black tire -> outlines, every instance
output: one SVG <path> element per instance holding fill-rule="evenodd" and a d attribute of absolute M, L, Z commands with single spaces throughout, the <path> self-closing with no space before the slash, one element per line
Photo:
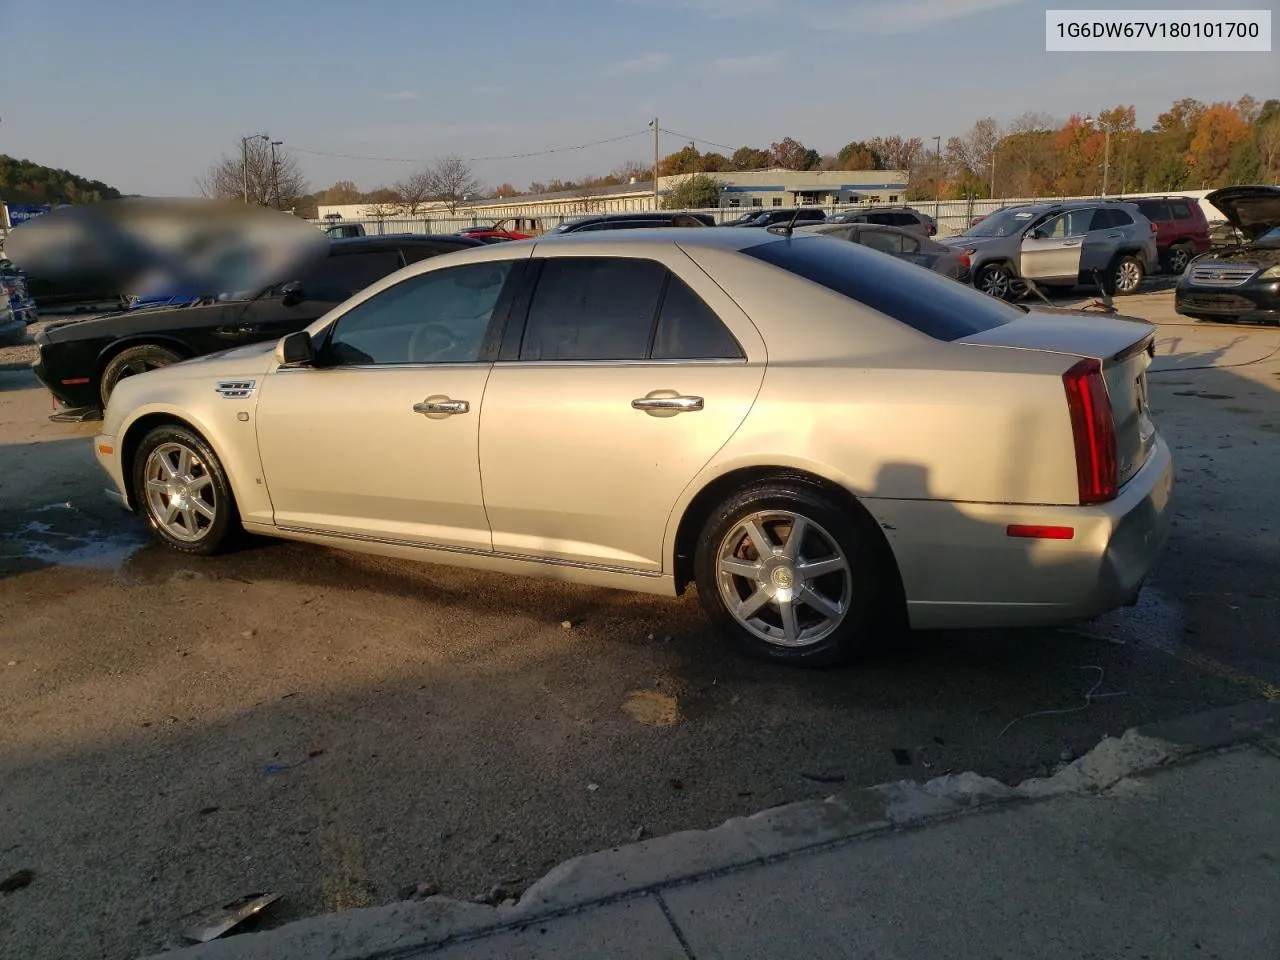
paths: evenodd
<path fill-rule="evenodd" d="M 1176 244 L 1166 251 L 1163 265 L 1166 273 L 1177 276 L 1182 274 L 1193 255 L 1193 249 L 1185 244 Z"/>
<path fill-rule="evenodd" d="M 189 428 L 178 424 L 167 424 L 155 428 L 145 435 L 138 448 L 131 466 L 131 486 L 134 500 L 157 541 L 177 552 L 189 555 L 210 555 L 220 552 L 232 543 L 241 530 L 238 511 L 227 477 L 218 457 L 201 436 Z M 170 451 L 182 451 L 191 453 L 191 465 L 183 475 L 172 477 L 173 487 L 168 494 L 156 492 L 159 498 L 173 505 L 175 492 L 182 505 L 190 505 L 191 510 L 181 509 L 171 522 L 183 525 L 191 534 L 187 537 L 176 535 L 166 526 L 157 501 L 149 495 L 148 474 L 154 452 L 167 459 L 171 467 L 182 462 L 181 457 L 170 456 Z M 212 514 L 211 518 L 197 508 L 194 502 L 198 498 Z"/>
<path fill-rule="evenodd" d="M 1003 300 L 1012 300 L 1025 291 L 1025 287 L 1021 290 L 1015 290 L 1016 284 L 1012 271 L 1007 264 L 996 263 L 983 266 L 975 276 L 974 285 L 979 291 Z"/>
<path fill-rule="evenodd" d="M 106 365 L 100 378 L 99 391 L 103 407 L 107 404 L 110 395 L 119 381 L 126 377 L 173 364 L 185 358 L 168 348 L 153 344 L 143 344 L 125 349 L 111 359 Z"/>
<path fill-rule="evenodd" d="M 888 566 L 893 562 L 870 516 L 836 501 L 820 489 L 804 482 L 769 482 L 740 492 L 719 506 L 704 523 L 695 555 L 694 570 L 700 602 L 712 623 L 754 658 L 805 666 L 824 666 L 841 662 L 867 650 L 890 595 L 889 587 L 896 581 Z M 740 532 L 747 519 L 759 517 L 758 530 L 783 552 L 794 527 L 787 517 L 802 517 L 806 522 L 803 544 L 809 564 L 844 560 L 844 569 L 805 578 L 801 564 L 791 565 L 782 554 L 772 553 L 758 564 L 762 572 L 756 577 L 720 572 L 721 556 L 731 562 L 754 566 L 762 555 L 749 535 Z M 805 601 L 794 606 L 795 645 L 784 645 L 785 622 L 780 605 L 771 600 L 759 607 L 758 615 L 741 620 L 727 605 L 754 595 L 763 582 L 765 592 L 791 584 L 790 593 L 801 583 L 829 601 L 840 594 L 839 618 L 828 616 Z M 791 572 L 779 578 L 776 571 L 782 567 Z M 774 631 L 774 640 L 760 634 Z"/>
<path fill-rule="evenodd" d="M 1140 292 L 1142 282 L 1145 277 L 1145 271 L 1142 261 L 1137 257 L 1130 255 L 1120 255 L 1113 263 L 1107 275 L 1106 281 L 1108 292 L 1113 296 L 1128 296 Z"/>

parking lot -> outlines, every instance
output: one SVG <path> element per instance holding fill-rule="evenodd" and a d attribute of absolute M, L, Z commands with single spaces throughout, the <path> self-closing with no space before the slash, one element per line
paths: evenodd
<path fill-rule="evenodd" d="M 30 347 L 0 350 L 0 868 L 33 870 L 41 896 L 0 899 L 0 940 L 19 957 L 129 956 L 175 943 L 180 918 L 196 908 L 264 890 L 284 895 L 261 922 L 270 925 L 328 910 L 391 902 L 424 885 L 460 899 L 514 895 L 562 859 L 646 836 L 713 826 L 726 818 L 849 787 L 970 770 L 1011 781 L 1046 771 L 1126 727 L 1259 697 L 1280 699 L 1280 590 L 1274 451 L 1280 436 L 1280 329 L 1191 323 L 1175 315 L 1169 289 L 1120 300 L 1120 309 L 1161 324 L 1150 387 L 1152 407 L 1178 458 L 1174 533 L 1138 605 L 1074 627 L 1040 630 L 918 633 L 888 642 L 866 661 L 835 671 L 800 671 L 746 661 L 712 634 L 692 594 L 678 601 L 383 560 L 298 544 L 262 542 L 215 560 L 183 559 L 148 544 L 142 523 L 109 505 L 89 446 L 95 425 L 50 422 L 50 400 L 29 371 Z"/>

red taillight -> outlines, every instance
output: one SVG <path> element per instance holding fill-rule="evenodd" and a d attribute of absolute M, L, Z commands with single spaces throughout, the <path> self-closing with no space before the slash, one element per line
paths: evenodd
<path fill-rule="evenodd" d="M 965 269 L 969 269 L 971 266 L 971 256 L 975 251 L 971 249 L 967 249 L 958 255 L 958 261 Z"/>
<path fill-rule="evenodd" d="M 1063 375 L 1073 433 L 1078 479 L 1079 499 L 1081 504 L 1101 503 L 1113 499 L 1117 492 L 1117 441 L 1112 410 L 1100 362 L 1095 359 L 1083 359 Z"/>

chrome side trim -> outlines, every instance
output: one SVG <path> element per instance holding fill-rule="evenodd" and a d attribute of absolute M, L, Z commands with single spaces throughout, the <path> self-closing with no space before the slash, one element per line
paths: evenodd
<path fill-rule="evenodd" d="M 654 579 L 662 578 L 662 571 L 646 571 L 617 566 L 484 550 L 475 548 L 378 537 L 366 535 L 276 524 L 276 530 L 314 536 L 341 539 L 451 553 L 455 553 L 506 560 L 525 561 L 563 567 L 637 576 Z"/>

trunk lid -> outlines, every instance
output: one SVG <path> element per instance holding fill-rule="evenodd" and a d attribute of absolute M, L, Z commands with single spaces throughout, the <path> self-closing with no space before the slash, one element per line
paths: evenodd
<path fill-rule="evenodd" d="M 1061 354 L 1065 357 L 1095 359 L 1101 363 L 1113 417 L 1117 445 L 1116 456 L 1118 485 L 1123 486 L 1145 463 L 1154 444 L 1155 432 L 1147 400 L 1147 370 L 1154 353 L 1155 327 L 1144 321 L 1128 318 L 1102 317 L 1078 312 L 1040 311 L 1032 309 L 1026 317 L 962 339 L 956 343 L 1002 347 Z"/>

